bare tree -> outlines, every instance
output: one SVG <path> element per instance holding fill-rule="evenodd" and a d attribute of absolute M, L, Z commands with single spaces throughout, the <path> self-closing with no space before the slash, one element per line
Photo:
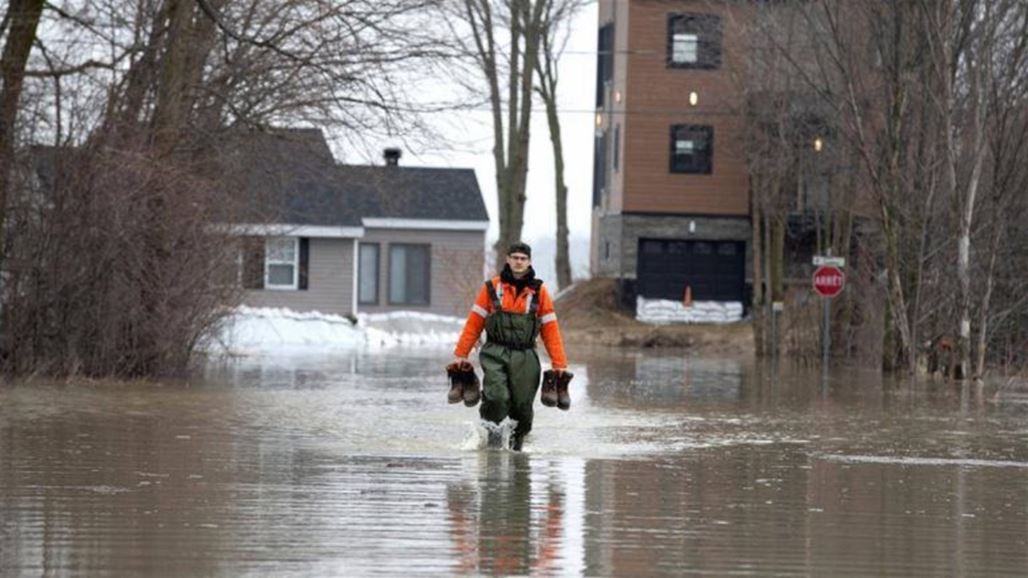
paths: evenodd
<path fill-rule="evenodd" d="M 815 96 L 845 155 L 857 162 L 844 161 L 855 169 L 857 212 L 872 219 L 878 235 L 861 239 L 872 256 L 879 255 L 886 292 L 885 366 L 916 372 L 921 356 L 941 342 L 952 343 L 958 355 L 951 374 L 971 375 L 972 336 L 978 335 L 975 374 L 982 374 L 994 285 L 1003 274 L 996 256 L 1003 253 L 1004 216 L 1014 212 L 1006 193 L 1017 180 L 1013 158 L 1019 158 L 1019 136 L 1024 127 L 1026 7 L 1019 1 L 950 0 L 943 2 L 854 2 L 846 0 L 820 0 L 801 4 L 765 5 L 755 27 L 766 41 L 769 58 L 778 58 L 799 92 Z M 832 244 L 849 237 L 852 228 L 832 210 Z M 754 207 L 762 212 L 769 194 L 754 186 Z M 788 34 L 781 25 L 794 17 L 800 25 L 801 35 Z M 750 169 L 755 179 L 766 179 L 766 171 Z M 991 216 L 992 227 L 981 221 L 981 215 Z M 830 193 L 833 205 L 840 195 Z M 977 320 L 970 314 L 977 305 Z"/>
<path fill-rule="evenodd" d="M 542 43 L 547 33 L 545 16 L 553 0 L 456 0 L 456 4 L 450 6 L 451 26 L 463 51 L 474 63 L 474 68 L 484 84 L 491 114 L 499 217 L 499 237 L 494 247 L 498 262 L 502 262 L 502 255 L 509 244 L 520 239 L 524 218 L 534 81 Z"/>
<path fill-rule="evenodd" d="M 44 0 L 12 0 L 3 16 L 3 25 L 0 34 L 7 33 L 0 59 L 0 77 L 3 83 L 0 89 L 0 263 L 1 265 L 4 246 L 7 198 L 15 150 L 15 126 L 28 58 L 36 35 L 44 4 Z"/>
<path fill-rule="evenodd" d="M 568 190 L 565 179 L 565 166 L 557 99 L 558 80 L 557 62 L 566 45 L 568 37 L 568 25 L 571 19 L 583 4 L 582 0 L 555 0 L 548 5 L 541 25 L 543 29 L 541 39 L 540 62 L 537 66 L 538 80 L 537 91 L 545 107 L 553 152 L 554 160 L 556 207 L 556 247 L 555 268 L 559 288 L 569 287 L 572 282 L 568 240 L 569 232 L 567 221 L 567 198 Z"/>

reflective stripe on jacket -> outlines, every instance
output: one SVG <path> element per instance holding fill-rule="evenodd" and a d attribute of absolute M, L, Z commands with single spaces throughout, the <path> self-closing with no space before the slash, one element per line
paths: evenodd
<path fill-rule="evenodd" d="M 491 279 L 501 301 L 502 310 L 513 313 L 527 313 L 530 309 L 532 300 L 537 300 L 537 315 L 540 319 L 541 325 L 540 333 L 546 350 L 554 368 L 566 368 L 567 360 L 552 300 L 545 285 L 540 286 L 538 293 L 530 287 L 525 287 L 519 295 L 512 284 L 501 282 L 500 276 Z M 467 357 L 477 342 L 485 326 L 485 319 L 494 308 L 484 282 L 470 311 L 454 353 L 459 357 Z"/>

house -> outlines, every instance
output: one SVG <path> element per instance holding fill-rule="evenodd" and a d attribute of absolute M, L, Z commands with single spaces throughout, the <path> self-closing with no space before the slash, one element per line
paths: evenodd
<path fill-rule="evenodd" d="M 337 165 L 319 129 L 278 129 L 237 137 L 218 161 L 226 178 L 244 190 L 248 205 L 235 213 L 230 229 L 241 237 L 239 278 L 245 288 L 244 304 L 256 307 L 278 307 L 343 315 L 408 310 L 448 315 L 464 315 L 470 296 L 483 277 L 485 238 L 489 220 L 475 174 L 471 169 L 401 167 L 399 149 L 385 149 L 383 166 Z"/>
<path fill-rule="evenodd" d="M 662 1 L 640 0 L 627 1 L 601 0 L 599 8 L 598 59 L 591 262 L 592 275 L 618 278 L 623 301 L 635 305 L 637 298 L 682 301 L 688 292 L 692 299 L 739 319 L 749 298 L 748 272 L 751 233 L 748 180 L 745 157 L 739 144 L 743 134 L 737 92 L 728 69 L 740 43 L 725 3 L 694 0 Z"/>

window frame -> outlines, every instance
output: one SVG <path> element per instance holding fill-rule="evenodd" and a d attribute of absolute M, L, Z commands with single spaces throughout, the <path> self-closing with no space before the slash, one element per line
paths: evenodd
<path fill-rule="evenodd" d="M 358 294 L 357 297 L 358 305 L 379 305 L 380 301 L 380 284 L 381 262 L 381 243 L 375 242 L 359 242 L 358 247 L 358 255 L 357 272 L 358 276 L 357 289 Z M 362 293 L 362 283 L 364 279 L 363 263 L 363 252 L 366 246 L 369 249 L 374 249 L 375 253 L 375 270 L 373 278 L 374 282 L 374 299 L 369 301 L 363 300 Z"/>
<path fill-rule="evenodd" d="M 295 291 L 299 289 L 300 243 L 299 237 L 283 236 L 267 237 L 265 241 L 264 272 L 264 289 L 273 290 Z M 293 271 L 291 284 L 275 284 L 271 283 L 270 272 L 271 265 L 292 265 Z M 293 244 L 293 258 L 291 262 L 289 261 L 272 259 L 271 244 L 282 240 L 290 240 Z"/>
<path fill-rule="evenodd" d="M 425 243 L 389 243 L 387 282 L 387 305 L 420 306 L 431 306 L 431 277 L 432 259 L 431 244 Z M 424 284 L 425 302 L 412 302 L 407 300 L 407 292 L 405 290 L 404 301 L 395 301 L 393 298 L 393 271 L 394 267 L 393 248 L 402 248 L 408 250 L 412 248 L 419 248 L 425 250 L 426 262 Z M 410 286 L 405 276 L 404 280 L 406 289 Z"/>
<path fill-rule="evenodd" d="M 674 174 L 693 174 L 706 175 L 713 174 L 714 146 L 714 127 L 709 125 L 675 124 L 671 125 L 670 136 L 670 148 L 669 171 Z M 700 150 L 705 150 L 706 163 L 699 163 L 695 160 L 697 157 L 696 148 L 693 149 L 693 162 L 688 166 L 678 162 L 678 142 L 687 140 L 679 137 L 682 132 L 697 134 L 702 133 L 705 139 L 705 147 Z M 692 139 L 688 141 L 695 143 L 697 139 Z"/>

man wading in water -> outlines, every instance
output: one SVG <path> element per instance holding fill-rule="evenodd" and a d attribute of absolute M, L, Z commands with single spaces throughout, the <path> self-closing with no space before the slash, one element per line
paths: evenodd
<path fill-rule="evenodd" d="M 486 282 L 476 299 L 455 349 L 456 363 L 467 363 L 467 358 L 483 330 L 487 331 L 487 341 L 480 351 L 479 358 L 484 372 L 483 398 L 479 416 L 497 425 L 506 417 L 518 421 L 511 444 L 513 449 L 520 451 L 525 437 L 532 428 L 534 398 L 540 383 L 540 361 L 534 348 L 537 336 L 541 335 L 555 374 L 562 379 L 561 408 L 566 409 L 569 403 L 566 392 L 566 383 L 572 374 L 566 373 L 567 361 L 551 297 L 541 280 L 536 279 L 531 264 L 531 249 L 528 244 L 518 242 L 509 247 L 505 266 L 500 275 Z"/>

